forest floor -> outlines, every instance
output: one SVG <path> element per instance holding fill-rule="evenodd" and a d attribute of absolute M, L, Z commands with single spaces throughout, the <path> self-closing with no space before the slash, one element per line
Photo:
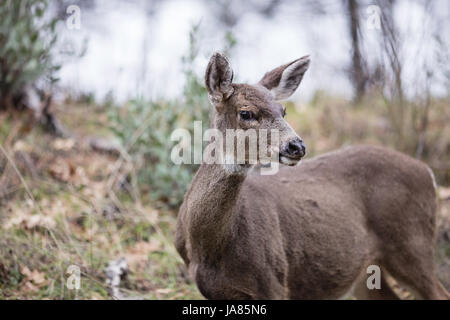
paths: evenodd
<path fill-rule="evenodd" d="M 176 212 L 148 200 L 148 190 L 139 190 L 131 192 L 118 192 L 117 185 L 120 161 L 117 155 L 94 151 L 88 141 L 88 137 L 111 138 L 104 110 L 82 105 L 72 105 L 57 110 L 57 114 L 63 124 L 73 135 L 69 138 L 55 138 L 45 133 L 38 127 L 30 127 L 22 119 L 10 114 L 0 114 L 0 143 L 6 155 L 0 150 L 0 299 L 103 299 L 118 298 L 108 289 L 106 268 L 110 262 L 125 257 L 129 270 L 120 283 L 120 296 L 143 299 L 202 299 L 201 294 L 188 276 L 182 260 L 177 253 L 173 244 Z M 450 188 L 440 187 L 439 234 L 437 256 L 440 277 L 446 287 L 450 290 Z M 67 285 L 71 280 L 71 265 L 80 267 L 81 277 L 79 290 L 69 289 Z"/>
<path fill-rule="evenodd" d="M 186 273 L 183 262 L 176 251 L 173 243 L 176 212 L 150 202 L 144 193 L 137 199 L 111 185 L 118 174 L 119 161 L 117 156 L 93 151 L 86 139 L 91 136 L 102 137 L 108 136 L 107 116 L 100 110 L 94 110 L 92 106 L 70 106 L 57 114 L 63 124 L 74 136 L 67 139 L 55 138 L 45 133 L 39 128 L 27 128 L 23 120 L 15 120 L 12 116 L 0 115 L 0 139 L 10 159 L 1 154 L 0 178 L 0 299 L 103 299 L 114 298 L 106 283 L 107 277 L 106 268 L 110 262 L 125 257 L 129 270 L 119 285 L 121 296 L 141 299 L 201 299 L 201 295 Z M 81 275 L 80 290 L 69 290 L 67 284 L 71 274 L 70 265 L 80 266 Z"/>

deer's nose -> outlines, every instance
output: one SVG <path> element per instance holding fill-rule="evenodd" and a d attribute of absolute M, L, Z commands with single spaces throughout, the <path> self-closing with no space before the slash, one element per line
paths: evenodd
<path fill-rule="evenodd" d="M 306 153 L 306 149 L 304 144 L 302 140 L 300 138 L 296 138 L 291 140 L 287 143 L 286 150 L 285 150 L 288 156 L 294 158 L 299 158 L 303 157 Z"/>

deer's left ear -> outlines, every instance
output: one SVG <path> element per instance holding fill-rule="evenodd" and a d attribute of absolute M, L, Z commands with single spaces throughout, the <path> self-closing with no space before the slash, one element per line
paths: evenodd
<path fill-rule="evenodd" d="M 262 85 L 271 91 L 273 95 L 276 100 L 282 100 L 287 98 L 293 94 L 298 87 L 305 73 L 309 66 L 310 62 L 309 56 L 305 56 L 286 64 L 281 66 L 269 72 L 267 72 L 259 82 L 260 85 Z"/>

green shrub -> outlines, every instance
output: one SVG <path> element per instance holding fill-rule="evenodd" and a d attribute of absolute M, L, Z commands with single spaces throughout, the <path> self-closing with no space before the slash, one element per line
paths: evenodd
<path fill-rule="evenodd" d="M 0 103 L 3 104 L 7 103 L 27 85 L 32 84 L 38 79 L 45 78 L 51 81 L 55 81 L 53 76 L 55 71 L 60 68 L 52 60 L 51 51 L 57 39 L 55 29 L 57 20 L 44 17 L 49 3 L 45 0 L 1 0 L 0 6 Z"/>
<path fill-rule="evenodd" d="M 173 145 L 169 139 L 172 131 L 176 129 L 181 120 L 185 116 L 177 103 L 156 102 L 150 103 L 140 99 L 130 101 L 125 107 L 113 109 L 109 113 L 113 131 L 126 148 L 132 159 L 134 165 L 137 170 L 137 177 L 140 184 L 149 186 L 153 200 L 161 200 L 172 206 L 177 205 L 182 198 L 185 188 L 191 178 L 192 170 L 189 166 L 174 165 L 170 158 L 170 152 Z"/>

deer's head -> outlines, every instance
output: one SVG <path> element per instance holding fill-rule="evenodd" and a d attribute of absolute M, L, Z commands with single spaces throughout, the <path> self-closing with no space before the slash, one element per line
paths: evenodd
<path fill-rule="evenodd" d="M 226 57 L 220 53 L 215 53 L 211 58 L 206 71 L 205 80 L 210 100 L 216 110 L 214 121 L 214 126 L 224 134 L 227 129 L 241 129 L 245 132 L 252 128 L 258 132 L 263 128 L 269 133 L 273 130 L 278 130 L 279 138 L 279 145 L 275 147 L 279 153 L 279 159 L 281 163 L 289 165 L 296 165 L 305 154 L 305 147 L 302 140 L 284 119 L 286 113 L 285 109 L 278 101 L 285 99 L 292 95 L 298 87 L 309 65 L 310 61 L 308 56 L 300 58 L 266 73 L 258 83 L 253 85 L 233 83 L 233 72 Z M 268 135 L 268 142 L 274 147 Z"/>

